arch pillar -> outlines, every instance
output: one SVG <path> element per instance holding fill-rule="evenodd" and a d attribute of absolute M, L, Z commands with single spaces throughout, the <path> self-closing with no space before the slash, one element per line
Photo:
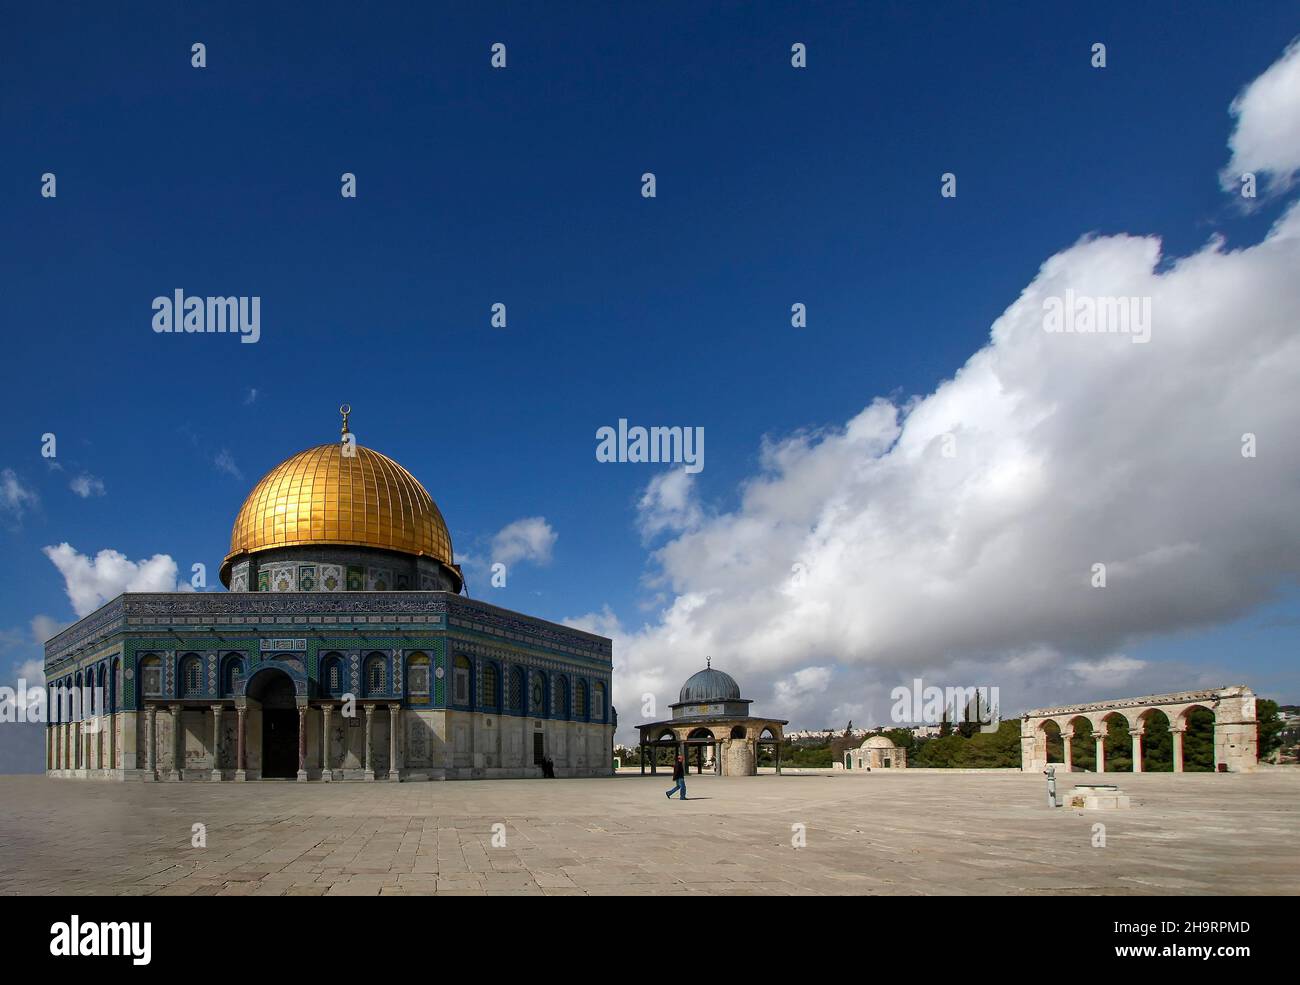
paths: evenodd
<path fill-rule="evenodd" d="M 1138 773 L 1143 771 L 1142 754 L 1142 740 L 1145 733 L 1143 728 L 1131 730 L 1130 735 L 1132 743 L 1132 772 Z"/>
<path fill-rule="evenodd" d="M 169 709 L 172 725 L 173 767 L 168 776 L 168 780 L 181 781 L 184 777 L 184 737 L 182 721 L 182 706 L 178 704 L 170 704 Z"/>
<path fill-rule="evenodd" d="M 220 767 L 219 749 L 220 741 L 220 728 L 223 711 L 223 705 L 214 704 L 210 707 L 213 715 L 212 748 L 212 767 L 209 780 L 218 782 L 222 780 L 222 775 Z"/>
<path fill-rule="evenodd" d="M 322 747 L 321 751 L 322 773 L 322 780 L 326 782 L 332 782 L 333 778 L 329 757 L 329 747 L 333 706 L 325 703 L 322 707 L 323 726 L 322 731 Z"/>
<path fill-rule="evenodd" d="M 1172 743 L 1172 764 L 1173 772 L 1180 773 L 1184 771 L 1183 750 L 1183 738 L 1185 731 L 1185 725 L 1174 725 L 1171 721 L 1170 728 Z"/>
<path fill-rule="evenodd" d="M 236 763 L 235 780 L 241 782 L 247 781 L 246 758 L 246 715 L 247 711 L 245 699 L 241 699 L 236 705 L 237 720 L 236 739 Z"/>
<path fill-rule="evenodd" d="M 372 732 L 374 708 L 374 704 L 366 704 L 364 708 L 365 716 L 365 726 L 364 747 L 365 751 L 364 766 L 364 780 L 373 782 L 375 778 L 372 755 Z"/>
<path fill-rule="evenodd" d="M 1106 731 L 1104 727 L 1101 731 L 1095 733 L 1096 767 L 1096 773 L 1105 773 L 1105 754 L 1104 745 L 1106 737 Z"/>
<path fill-rule="evenodd" d="M 1074 735 L 1074 730 L 1073 726 L 1067 726 L 1061 733 L 1063 744 L 1063 762 L 1061 765 L 1063 772 L 1072 772 L 1072 743 Z"/>
<path fill-rule="evenodd" d="M 150 703 L 147 707 L 146 718 L 146 770 L 145 779 L 153 781 L 158 779 L 156 758 L 157 736 L 157 726 L 156 722 L 157 706 Z"/>
<path fill-rule="evenodd" d="M 390 736 L 389 781 L 400 782 L 401 764 L 399 760 L 399 735 L 401 727 L 401 706 L 397 703 L 392 703 L 388 705 L 390 720 Z"/>

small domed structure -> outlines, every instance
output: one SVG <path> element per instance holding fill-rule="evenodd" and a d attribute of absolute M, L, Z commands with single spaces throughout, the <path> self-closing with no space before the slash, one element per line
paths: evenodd
<path fill-rule="evenodd" d="M 842 767 L 847 770 L 862 770 L 900 768 L 906 768 L 906 749 L 898 746 L 888 736 L 877 734 L 865 739 L 857 749 L 851 749 L 845 752 Z M 837 762 L 835 768 L 840 768 L 841 764 Z"/>
<path fill-rule="evenodd" d="M 776 772 L 780 774 L 780 756 L 785 720 L 755 718 L 749 715 L 750 700 L 742 697 L 739 685 L 729 674 L 711 667 L 711 661 L 706 660 L 706 667 L 689 677 L 679 692 L 679 701 L 671 705 L 672 716 L 670 720 L 640 725 L 641 771 L 645 773 L 646 759 L 650 758 L 651 773 L 657 773 L 658 759 L 681 755 L 688 765 L 693 747 L 698 772 L 703 773 L 707 765 L 717 775 L 753 775 L 757 773 L 760 748 L 766 746 L 773 752 Z"/>

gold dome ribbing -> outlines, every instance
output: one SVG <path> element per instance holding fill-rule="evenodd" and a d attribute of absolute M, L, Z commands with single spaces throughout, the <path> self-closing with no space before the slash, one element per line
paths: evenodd
<path fill-rule="evenodd" d="M 430 556 L 451 567 L 453 554 L 450 536 L 440 511 L 424 487 L 407 470 L 383 454 L 356 445 L 354 456 L 344 456 L 341 442 L 308 448 L 278 465 L 257 483 L 240 509 L 232 531 L 230 551 L 223 567 L 238 555 L 276 548 L 315 544 L 357 546 Z"/>

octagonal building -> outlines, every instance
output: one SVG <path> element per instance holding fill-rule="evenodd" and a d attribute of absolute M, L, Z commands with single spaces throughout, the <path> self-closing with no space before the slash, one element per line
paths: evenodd
<path fill-rule="evenodd" d="M 449 779 L 541 776 L 547 760 L 558 776 L 610 776 L 616 713 L 611 706 L 612 640 L 468 598 L 445 520 L 423 484 L 390 457 L 354 443 L 345 409 L 341 440 L 297 452 L 256 483 L 237 513 L 220 576 L 226 592 L 124 593 L 62 631 L 45 644 L 45 670 L 53 698 L 46 745 L 48 776 L 115 779 L 234 781 L 286 778 L 309 781 Z"/>

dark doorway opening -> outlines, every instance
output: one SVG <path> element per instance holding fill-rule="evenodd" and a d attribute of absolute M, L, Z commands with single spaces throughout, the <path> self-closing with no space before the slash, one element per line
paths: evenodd
<path fill-rule="evenodd" d="M 263 763 L 262 776 L 266 778 L 295 778 L 297 773 L 297 745 L 298 717 L 295 710 L 263 708 L 263 742 L 262 757 Z"/>
<path fill-rule="evenodd" d="M 544 745 L 543 747 L 544 734 L 540 732 L 535 732 L 533 736 L 533 756 L 535 765 L 541 765 L 544 759 Z"/>
<path fill-rule="evenodd" d="M 258 675 L 250 681 L 247 695 L 261 703 L 261 777 L 266 778 L 296 778 L 298 765 L 298 718 L 295 687 L 291 678 L 283 671 L 269 670 Z"/>

